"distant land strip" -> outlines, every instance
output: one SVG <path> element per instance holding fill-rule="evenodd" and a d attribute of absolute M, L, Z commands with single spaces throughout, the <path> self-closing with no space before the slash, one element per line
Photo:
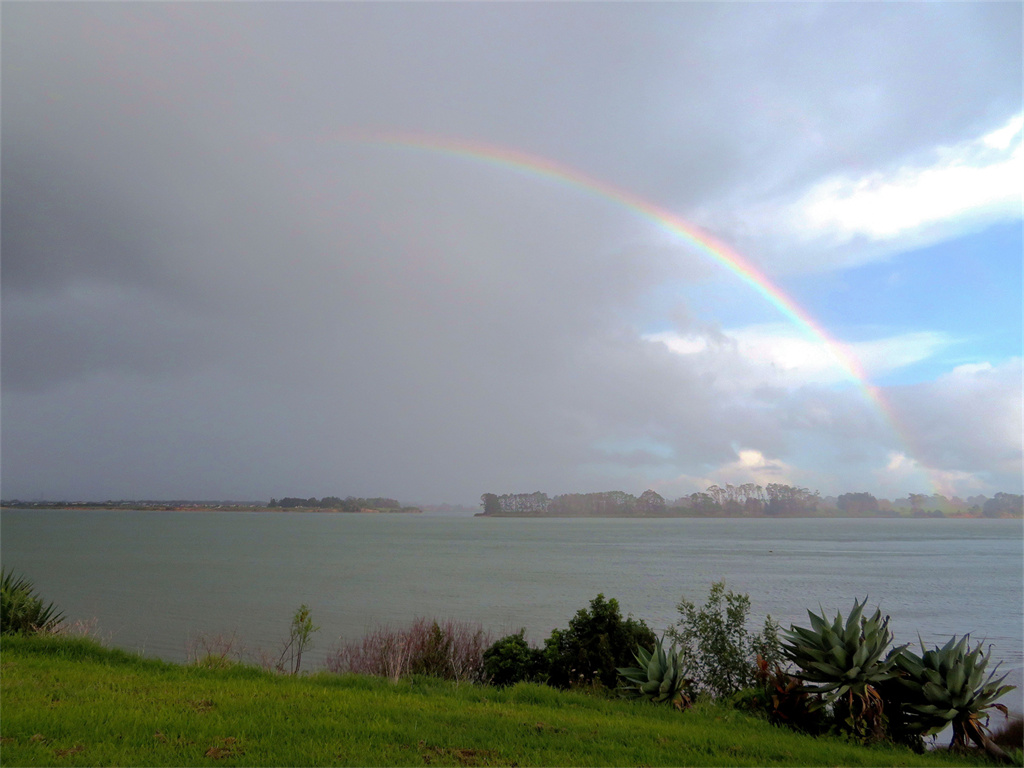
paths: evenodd
<path fill-rule="evenodd" d="M 822 498 L 819 492 L 783 484 L 710 486 L 707 490 L 669 501 L 650 488 L 638 497 L 621 491 L 567 494 L 551 497 L 541 492 L 496 494 L 487 492 L 481 496 L 482 511 L 478 517 L 616 517 L 621 518 L 712 517 L 749 518 L 826 517 L 1024 518 L 1024 495 L 997 492 L 994 497 L 979 496 L 947 498 L 939 494 L 908 494 L 907 498 L 894 501 L 878 498 L 867 492 L 846 493 L 839 496 Z"/>
<path fill-rule="evenodd" d="M 374 499 L 326 497 L 322 500 L 289 498 L 279 500 L 273 499 L 268 503 L 257 501 L 236 502 L 232 501 L 143 500 L 74 501 L 37 501 L 5 500 L 0 503 L 1 509 L 58 509 L 208 512 L 215 511 L 252 512 L 257 511 L 367 514 L 388 513 L 423 513 L 420 507 L 404 506 L 391 499 L 378 498 Z"/>
<path fill-rule="evenodd" d="M 533 517 L 675 518 L 679 517 L 778 518 L 793 517 L 816 518 L 981 518 L 1024 519 L 1024 495 L 999 492 L 991 497 L 979 495 L 963 498 L 911 493 L 892 501 L 862 491 L 821 498 L 820 492 L 787 485 L 725 484 L 669 501 L 650 488 L 638 497 L 622 491 L 575 493 L 552 496 L 538 491 L 529 493 L 483 494 L 476 517 Z M 410 506 L 386 497 L 285 497 L 268 501 L 116 500 L 99 501 L 0 500 L 1 509 L 44 509 L 205 512 L 300 512 L 367 514 L 411 514 L 471 515 L 475 509 L 459 505 Z"/>

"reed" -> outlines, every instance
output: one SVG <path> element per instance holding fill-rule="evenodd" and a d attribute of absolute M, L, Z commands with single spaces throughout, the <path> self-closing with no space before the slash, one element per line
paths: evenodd
<path fill-rule="evenodd" d="M 395 681 L 413 675 L 428 675 L 457 682 L 481 682 L 483 677 L 483 654 L 491 642 L 491 636 L 478 624 L 448 620 L 417 618 L 409 627 L 397 629 L 384 625 L 376 627 L 358 641 L 344 643 L 329 654 L 325 662 L 328 671 L 337 674 L 352 673 L 379 676 Z"/>

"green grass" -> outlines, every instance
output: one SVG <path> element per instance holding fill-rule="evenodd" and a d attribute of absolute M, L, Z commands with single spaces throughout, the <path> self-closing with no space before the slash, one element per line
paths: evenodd
<path fill-rule="evenodd" d="M 638 701 L 611 700 L 524 683 L 506 690 L 422 678 L 396 683 L 377 678 L 321 674 L 288 678 L 241 666 L 218 670 L 170 664 L 104 648 L 86 639 L 5 637 L 0 645 L 0 765 L 39 765 L 285 765 L 519 765 L 576 766 L 631 765 L 758 766 L 781 765 L 905 766 L 986 765 L 984 758 L 935 753 L 922 756 L 896 747 L 865 748 L 838 739 L 806 737 L 728 708 L 702 704 L 684 713 Z"/>

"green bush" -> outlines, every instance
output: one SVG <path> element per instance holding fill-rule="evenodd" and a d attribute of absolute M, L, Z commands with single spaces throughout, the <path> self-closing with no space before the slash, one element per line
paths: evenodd
<path fill-rule="evenodd" d="M 541 649 L 531 647 L 525 639 L 525 627 L 517 633 L 501 638 L 489 647 L 483 654 L 484 678 L 487 682 L 500 687 L 509 686 L 521 681 L 536 681 L 545 676 L 546 668 L 544 653 Z"/>
<path fill-rule="evenodd" d="M 724 581 L 712 584 L 706 604 L 699 609 L 695 604 L 684 599 L 677 606 L 681 617 L 676 626 L 669 629 L 667 634 L 682 647 L 687 663 L 687 668 L 694 677 L 697 688 L 717 699 L 723 699 L 754 685 L 757 680 L 757 660 L 759 656 L 769 665 L 775 665 L 782 656 L 777 634 L 779 625 L 768 616 L 761 632 L 752 635 L 746 627 L 750 606 L 749 595 L 726 591 Z"/>
<path fill-rule="evenodd" d="M 606 600 L 601 593 L 590 602 L 589 609 L 582 609 L 573 617 L 567 629 L 555 629 L 545 643 L 544 653 L 547 664 L 549 684 L 561 688 L 588 686 L 609 689 L 616 688 L 618 676 L 617 668 L 631 666 L 637 646 L 650 650 L 655 647 L 656 635 L 643 621 L 630 617 L 623 619 L 616 599 Z"/>
<path fill-rule="evenodd" d="M 0 635 L 29 635 L 53 631 L 64 619 L 63 615 L 53 603 L 45 604 L 35 592 L 33 585 L 25 577 L 16 577 L 13 572 L 4 569 L 0 581 Z"/>

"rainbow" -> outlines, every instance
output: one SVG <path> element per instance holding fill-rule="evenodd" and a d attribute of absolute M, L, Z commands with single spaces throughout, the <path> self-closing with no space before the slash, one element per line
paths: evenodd
<path fill-rule="evenodd" d="M 374 133 L 342 132 L 333 138 L 364 144 L 418 149 L 466 158 L 498 167 L 545 178 L 590 194 L 626 208 L 657 225 L 729 271 L 752 289 L 809 338 L 821 344 L 850 381 L 854 384 L 904 445 L 911 445 L 879 388 L 871 383 L 860 363 L 843 343 L 829 335 L 822 326 L 753 264 L 717 238 L 665 209 L 629 191 L 552 160 L 515 149 L 475 141 L 404 132 L 378 132 Z M 928 477 L 933 492 L 944 485 L 938 473 L 918 462 Z"/>

